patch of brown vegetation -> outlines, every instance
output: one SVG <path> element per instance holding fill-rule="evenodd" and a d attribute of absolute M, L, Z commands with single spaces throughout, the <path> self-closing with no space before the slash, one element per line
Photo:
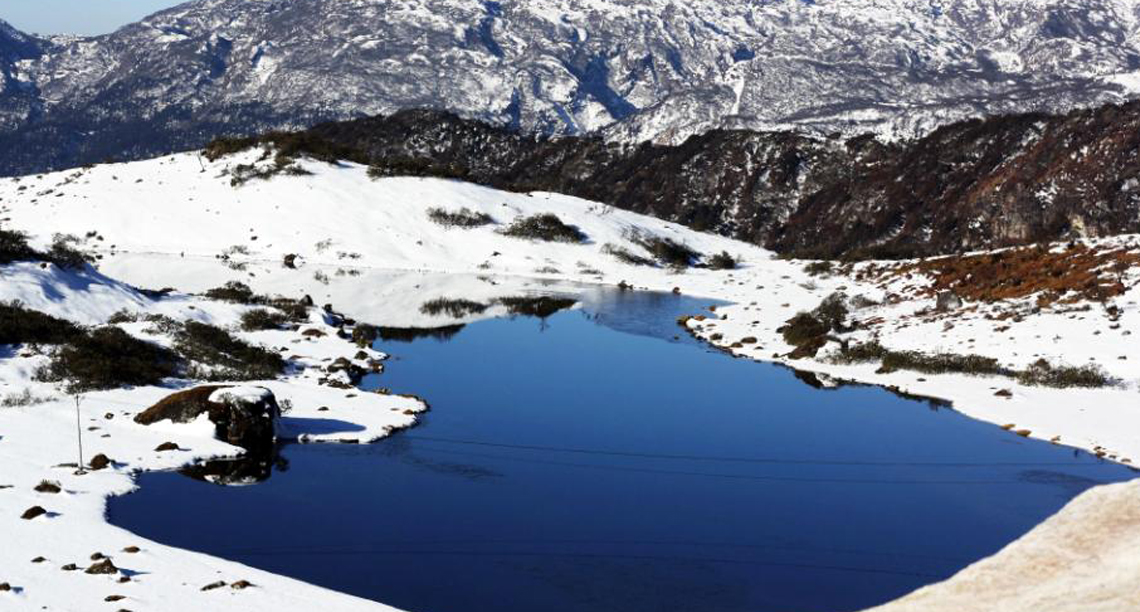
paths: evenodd
<path fill-rule="evenodd" d="M 1125 275 L 1130 268 L 1140 266 L 1140 250 L 1134 248 L 1090 246 L 1082 243 L 1072 243 L 1060 250 L 1040 246 L 1020 247 L 992 253 L 934 258 L 911 263 L 884 266 L 872 264 L 856 273 L 856 279 L 885 281 L 917 274 L 931 278 L 933 283 L 916 291 L 916 295 L 928 297 L 946 290 L 970 301 L 991 302 L 1023 298 L 1036 295 L 1038 306 L 1045 307 L 1055 303 L 1068 304 L 1080 301 L 1104 302 L 1127 291 Z"/>

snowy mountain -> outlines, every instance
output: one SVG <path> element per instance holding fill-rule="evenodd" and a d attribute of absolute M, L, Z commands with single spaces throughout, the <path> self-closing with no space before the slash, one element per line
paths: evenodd
<path fill-rule="evenodd" d="M 547 133 L 600 132 L 613 139 L 677 142 L 711 127 L 799 127 L 826 132 L 874 131 L 889 136 L 912 135 L 966 116 L 1028 110 L 1054 110 L 1123 99 L 1135 91 L 1140 63 L 1140 4 L 1135 0 L 967 0 L 951 3 L 929 0 L 785 0 L 538 0 L 475 3 L 449 0 L 197 0 L 157 14 L 103 37 L 32 39 L 0 24 L 0 146 L 0 175 L 118 157 L 134 157 L 197 146 L 217 134 L 305 126 L 321 119 L 339 119 L 416 107 L 445 108 L 464 116 Z"/>

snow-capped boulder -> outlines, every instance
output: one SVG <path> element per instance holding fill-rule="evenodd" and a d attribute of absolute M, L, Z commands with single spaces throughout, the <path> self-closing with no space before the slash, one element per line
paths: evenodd
<path fill-rule="evenodd" d="M 229 386 L 207 385 L 188 389 L 171 394 L 135 417 L 137 423 L 149 425 L 166 419 L 178 423 L 188 423 L 196 420 L 204 413 L 215 426 L 215 436 L 219 439 L 252 451 L 267 451 L 275 445 L 280 409 L 273 393 L 266 388 L 251 386 Z"/>

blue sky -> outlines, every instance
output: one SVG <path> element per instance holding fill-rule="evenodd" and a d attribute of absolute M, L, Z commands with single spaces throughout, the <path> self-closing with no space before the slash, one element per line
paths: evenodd
<path fill-rule="evenodd" d="M 73 34 L 90 35 L 107 33 L 159 10 L 181 3 L 185 0 L 3 0 L 0 4 L 0 17 L 22 31 L 45 34 Z"/>

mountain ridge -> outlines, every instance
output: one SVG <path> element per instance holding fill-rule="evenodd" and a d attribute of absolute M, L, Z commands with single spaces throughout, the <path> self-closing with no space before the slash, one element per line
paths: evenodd
<path fill-rule="evenodd" d="M 951 5 L 919 0 L 744 1 L 543 0 L 469 3 L 452 0 L 196 0 L 161 12 L 99 37 L 52 37 L 34 42 L 37 52 L 3 61 L 6 85 L 0 96 L 0 176 L 73 166 L 113 157 L 131 159 L 196 148 L 218 134 L 307 127 L 321 121 L 391 113 L 404 108 L 429 107 L 524 130 L 556 134 L 596 133 L 612 141 L 677 143 L 711 129 L 800 129 L 820 134 L 873 132 L 888 138 L 907 138 L 969 116 L 1028 111 L 1054 111 L 1123 100 L 1135 94 L 1140 68 L 1140 4 L 1131 0 L 1016 0 L 999 4 L 968 0 Z"/>

